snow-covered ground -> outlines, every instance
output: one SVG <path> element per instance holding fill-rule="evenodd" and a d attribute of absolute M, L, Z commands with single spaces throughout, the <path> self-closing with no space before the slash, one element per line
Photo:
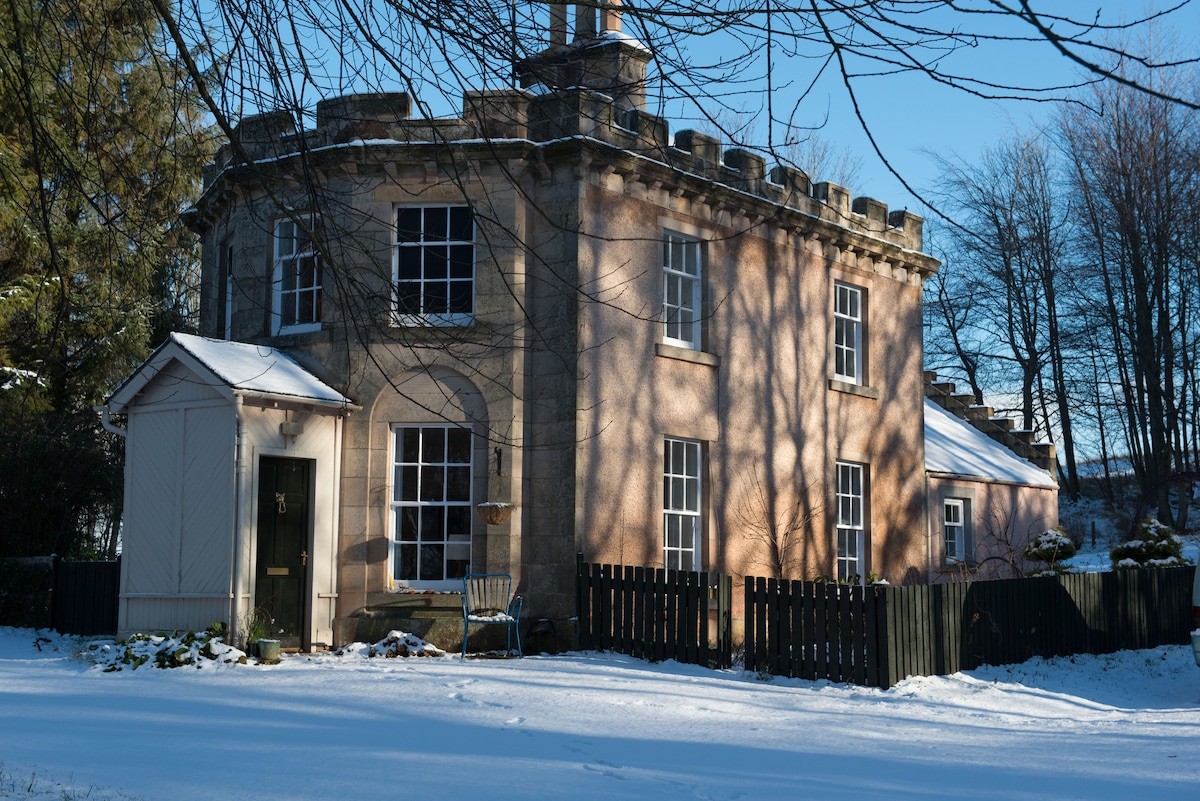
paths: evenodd
<path fill-rule="evenodd" d="M 1063 658 L 903 682 L 889 691 L 796 680 L 759 680 L 753 675 L 592 653 L 462 661 L 459 657 L 392 659 L 328 655 L 287 656 L 276 666 L 232 665 L 104 673 L 75 656 L 78 640 L 51 636 L 38 651 L 32 630 L 0 628 L 0 796 L 21 799 L 224 801 L 228 799 L 368 799 L 387 796 L 466 799 L 960 799 L 1187 799 L 1200 797 L 1200 675 L 1188 647 L 1178 646 L 1095 657 Z"/>

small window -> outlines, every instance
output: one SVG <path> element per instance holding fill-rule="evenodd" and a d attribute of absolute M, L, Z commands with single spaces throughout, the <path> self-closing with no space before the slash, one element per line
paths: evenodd
<path fill-rule="evenodd" d="M 234 256 L 233 245 L 224 242 L 218 253 L 218 281 L 216 305 L 217 311 L 217 328 L 223 339 L 228 340 L 232 339 L 232 323 L 234 299 L 234 283 L 233 260 Z"/>
<path fill-rule="evenodd" d="M 471 551 L 473 438 L 470 429 L 453 426 L 417 426 L 397 425 L 394 429 L 391 505 L 392 515 L 392 576 L 398 583 L 436 589 L 450 589 L 469 572 Z"/>
<path fill-rule="evenodd" d="M 290 219 L 277 221 L 274 231 L 273 314 L 273 334 L 319 330 L 322 317 L 322 265 L 312 237 L 312 218 L 297 222 Z"/>
<path fill-rule="evenodd" d="M 663 343 L 695 350 L 702 349 L 701 321 L 702 317 L 702 241 L 668 231 L 664 233 L 663 248 L 664 293 L 663 306 L 664 328 Z"/>
<path fill-rule="evenodd" d="M 663 542 L 664 564 L 669 569 L 695 571 L 700 569 L 701 559 L 702 510 L 702 444 L 697 441 L 667 438 L 664 444 L 664 527 Z"/>
<path fill-rule="evenodd" d="M 836 465 L 836 519 L 837 579 L 843 583 L 861 584 L 865 574 L 865 549 L 866 545 L 865 512 L 865 465 L 838 461 Z"/>
<path fill-rule="evenodd" d="M 837 282 L 834 287 L 834 378 L 851 384 L 865 385 L 863 349 L 863 292 L 860 288 Z"/>
<path fill-rule="evenodd" d="M 966 560 L 966 519 L 967 504 L 963 499 L 955 498 L 948 498 L 943 501 L 943 521 L 944 551 L 946 560 L 956 562 Z"/>
<path fill-rule="evenodd" d="M 395 298 L 395 322 L 400 325 L 469 325 L 474 319 L 475 270 L 475 225 L 472 210 L 467 206 L 402 206 L 396 208 L 394 272 Z"/>

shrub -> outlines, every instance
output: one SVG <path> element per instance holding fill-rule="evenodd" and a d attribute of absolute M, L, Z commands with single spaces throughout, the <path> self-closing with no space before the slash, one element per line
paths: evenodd
<path fill-rule="evenodd" d="M 1077 554 L 1077 546 L 1067 535 L 1062 526 L 1047 530 L 1027 543 L 1022 551 L 1022 558 L 1027 561 L 1046 564 L 1044 568 L 1038 568 L 1031 572 L 1031 575 L 1066 572 L 1066 567 L 1061 563 Z"/>
<path fill-rule="evenodd" d="M 88 646 L 85 655 L 105 672 L 121 671 L 126 668 L 134 670 L 144 665 L 160 668 L 171 668 L 188 666 L 201 667 L 208 665 L 246 664 L 246 654 L 222 641 L 225 625 L 215 624 L 202 634 L 191 632 L 178 636 L 167 637 L 139 634 L 123 642 L 95 641 Z"/>
<path fill-rule="evenodd" d="M 1182 555 L 1182 539 L 1169 527 L 1154 519 L 1147 517 L 1138 526 L 1133 538 L 1114 547 L 1110 553 L 1113 569 L 1126 569 L 1146 567 L 1177 566 L 1187 564 Z"/>

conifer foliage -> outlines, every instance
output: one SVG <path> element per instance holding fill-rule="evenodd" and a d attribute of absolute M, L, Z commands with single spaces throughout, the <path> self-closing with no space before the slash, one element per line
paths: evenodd
<path fill-rule="evenodd" d="M 75 557 L 113 553 L 121 494 L 121 443 L 102 429 L 92 407 L 172 329 L 188 328 L 195 313 L 190 285 L 199 269 L 195 238 L 178 224 L 178 214 L 199 189 L 200 166 L 209 159 L 205 127 L 193 106 L 188 81 L 165 46 L 151 5 L 140 0 L 8 0 L 0 5 L 0 556 L 56 554 Z"/>

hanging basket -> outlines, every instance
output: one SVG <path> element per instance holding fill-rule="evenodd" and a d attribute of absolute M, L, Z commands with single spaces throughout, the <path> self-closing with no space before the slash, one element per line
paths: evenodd
<path fill-rule="evenodd" d="M 482 520 L 489 525 L 497 525 L 502 524 L 508 521 L 512 514 L 514 507 L 513 503 L 489 502 L 477 504 L 477 512 Z"/>

